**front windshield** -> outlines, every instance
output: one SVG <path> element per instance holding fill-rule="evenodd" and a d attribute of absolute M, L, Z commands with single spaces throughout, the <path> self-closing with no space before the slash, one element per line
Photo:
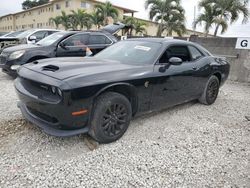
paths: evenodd
<path fill-rule="evenodd" d="M 111 46 L 94 56 L 95 58 L 100 59 L 107 59 L 119 61 L 119 62 L 127 64 L 148 64 L 153 63 L 154 59 L 155 59 L 157 54 L 158 54 L 161 47 L 161 43 L 156 42 L 138 41 L 121 41 Z"/>
<path fill-rule="evenodd" d="M 17 35 L 16 37 L 19 38 L 25 38 L 31 34 L 35 31 L 33 28 L 32 30 L 28 30 L 23 32 L 22 33 Z"/>
<path fill-rule="evenodd" d="M 66 34 L 62 32 L 57 33 L 59 32 L 55 33 L 41 40 L 37 43 L 37 45 L 46 46 L 48 46 L 52 44 L 61 38 Z"/>
<path fill-rule="evenodd" d="M 24 32 L 24 30 L 20 31 L 12 32 L 10 33 L 3 36 L 5 37 L 15 37 Z"/>

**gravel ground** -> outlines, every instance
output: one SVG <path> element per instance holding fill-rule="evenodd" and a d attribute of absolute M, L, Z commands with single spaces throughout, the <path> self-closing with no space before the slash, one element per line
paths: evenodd
<path fill-rule="evenodd" d="M 79 136 L 68 138 L 59 138 L 48 136 L 33 126 L 25 122 L 16 106 L 17 99 L 13 87 L 13 81 L 0 72 L 0 166 L 0 187 L 250 187 L 250 123 L 245 116 L 250 116 L 250 84 L 244 84 L 228 82 L 223 87 L 215 104 L 210 107 L 193 102 L 182 105 L 157 113 L 134 119 L 126 134 L 117 142 L 106 145 L 94 145 L 95 150 L 88 145 L 95 144 L 85 137 Z"/>

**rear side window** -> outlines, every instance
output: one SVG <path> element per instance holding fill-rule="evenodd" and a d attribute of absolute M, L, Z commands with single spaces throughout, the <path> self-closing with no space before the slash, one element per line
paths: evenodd
<path fill-rule="evenodd" d="M 57 32 L 59 31 L 48 31 L 49 36 L 50 35 Z"/>
<path fill-rule="evenodd" d="M 48 34 L 49 36 L 48 31 L 39 31 L 31 35 L 34 36 L 35 36 L 37 40 L 40 40 L 48 36 Z"/>
<path fill-rule="evenodd" d="M 110 44 L 112 43 L 111 40 L 106 37 L 107 36 L 101 35 L 91 35 L 89 39 L 89 45 L 95 45 L 99 44 L 103 45 L 106 44 Z"/>
<path fill-rule="evenodd" d="M 191 59 L 187 46 L 170 46 L 164 53 L 161 58 L 160 57 L 159 63 L 168 63 L 170 58 L 174 57 L 178 57 L 178 58 L 182 59 L 183 62 L 187 62 L 191 61 Z"/>
<path fill-rule="evenodd" d="M 194 61 L 201 58 L 203 55 L 198 49 L 192 46 L 188 46 L 191 56 L 192 60 Z"/>

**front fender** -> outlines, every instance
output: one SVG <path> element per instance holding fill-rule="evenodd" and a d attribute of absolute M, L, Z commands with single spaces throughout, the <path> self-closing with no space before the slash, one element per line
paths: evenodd
<path fill-rule="evenodd" d="M 117 83 L 109 84 L 102 88 L 94 95 L 93 99 L 92 103 L 93 102 L 92 106 L 93 106 L 96 99 L 96 98 L 104 92 L 107 91 L 111 91 L 119 93 L 126 96 L 130 101 L 132 106 L 133 114 L 133 115 L 137 112 L 138 108 L 138 101 L 137 90 L 135 86 L 129 83 L 123 82 L 119 82 Z"/>

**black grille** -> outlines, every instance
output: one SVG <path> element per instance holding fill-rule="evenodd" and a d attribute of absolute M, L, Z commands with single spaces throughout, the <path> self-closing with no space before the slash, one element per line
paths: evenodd
<path fill-rule="evenodd" d="M 1 54 L 0 57 L 0 64 L 5 64 L 7 60 L 7 56 L 3 54 Z"/>
<path fill-rule="evenodd" d="M 31 113 L 39 118 L 43 120 L 54 124 L 58 123 L 58 120 L 55 118 L 43 113 L 29 107 L 27 107 L 30 113 Z"/>
<path fill-rule="evenodd" d="M 61 97 L 59 95 L 55 94 L 53 94 L 51 90 L 51 86 L 50 86 L 46 84 L 41 83 L 24 78 L 20 78 L 22 84 L 25 89 L 30 93 L 35 96 L 36 96 L 41 99 L 49 102 L 56 103 L 60 101 L 61 101 Z"/>

